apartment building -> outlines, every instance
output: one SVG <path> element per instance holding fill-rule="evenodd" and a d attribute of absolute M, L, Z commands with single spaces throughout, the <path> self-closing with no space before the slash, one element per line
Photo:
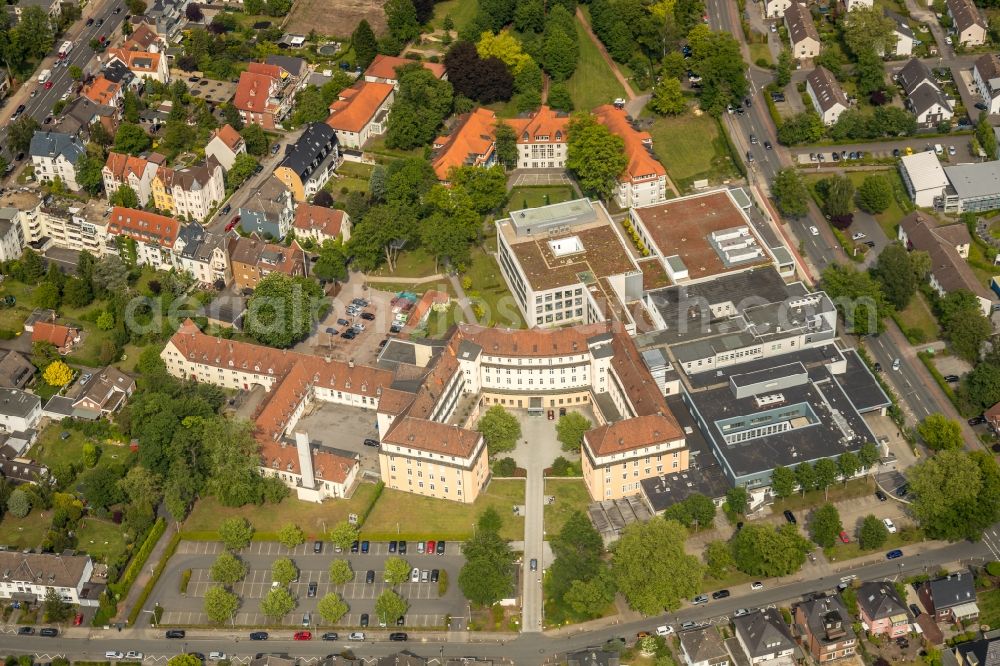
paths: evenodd
<path fill-rule="evenodd" d="M 205 148 L 206 160 L 213 159 L 219 162 L 226 171 L 231 169 L 237 156 L 246 153 L 246 145 L 241 135 L 231 125 L 227 124 L 214 131 L 211 138 Z"/>
<path fill-rule="evenodd" d="M 232 279 L 232 272 L 230 266 L 225 235 L 208 231 L 200 223 L 194 222 L 180 228 L 173 249 L 174 266 L 180 271 L 185 272 L 194 278 L 203 286 L 215 286 L 228 284 Z"/>
<path fill-rule="evenodd" d="M 305 203 L 297 205 L 293 225 L 296 238 L 311 239 L 318 245 L 322 245 L 327 240 L 334 241 L 339 238 L 345 243 L 350 239 L 351 223 L 349 215 L 344 211 L 332 208 L 327 208 Z"/>
<path fill-rule="evenodd" d="M 280 128 L 281 121 L 291 110 L 295 95 L 304 80 L 285 70 L 280 65 L 252 62 L 245 71 L 241 73 L 235 94 L 233 104 L 239 111 L 242 118 L 246 124 L 256 123 L 267 129 Z"/>
<path fill-rule="evenodd" d="M 282 239 L 288 232 L 294 220 L 295 205 L 293 195 L 280 180 L 272 176 L 262 183 L 250 197 L 237 211 L 241 228 L 246 234 L 257 234 L 274 239 Z"/>
<path fill-rule="evenodd" d="M 17 208 L 2 207 L 0 211 L 0 262 L 5 262 L 20 258 L 23 252 L 25 240 L 21 219 L 22 213 Z"/>
<path fill-rule="evenodd" d="M 6 433 L 24 432 L 37 426 L 42 414 L 41 401 L 38 396 L 15 388 L 0 388 L 0 426 Z"/>
<path fill-rule="evenodd" d="M 625 153 L 628 159 L 625 171 L 619 177 L 619 184 L 615 194 L 616 203 L 622 208 L 651 205 L 667 200 L 666 170 L 652 153 L 652 136 L 647 132 L 637 131 L 630 123 L 624 110 L 610 105 L 603 105 L 594 110 L 597 120 L 608 128 L 610 132 L 618 136 L 623 140 Z"/>
<path fill-rule="evenodd" d="M 47 238 L 53 245 L 70 250 L 79 251 L 85 250 L 96 256 L 104 255 L 107 238 L 108 210 L 105 202 L 97 200 L 90 200 L 84 203 L 74 200 L 48 196 L 33 210 L 25 213 L 27 220 L 25 228 L 28 233 L 27 242 L 34 242 Z"/>
<path fill-rule="evenodd" d="M 360 150 L 370 138 L 383 134 L 387 129 L 387 123 L 395 92 L 392 84 L 375 82 L 361 81 L 343 90 L 337 99 L 330 106 L 330 115 L 325 122 L 334 131 L 342 148 Z"/>
<path fill-rule="evenodd" d="M 517 167 L 521 169 L 537 169 L 554 168 L 561 169 L 565 167 L 567 144 L 567 128 L 570 120 L 569 114 L 551 109 L 543 104 L 539 109 L 524 117 L 506 120 L 515 132 L 518 152 Z"/>
<path fill-rule="evenodd" d="M 76 165 L 79 158 L 85 154 L 86 150 L 82 141 L 75 136 L 51 131 L 36 131 L 31 139 L 29 151 L 36 178 L 42 182 L 51 182 L 58 178 L 71 191 L 81 189 L 76 180 Z"/>
<path fill-rule="evenodd" d="M 332 127 L 322 122 L 309 124 L 296 142 L 285 146 L 285 157 L 275 169 L 274 175 L 291 193 L 296 202 L 302 202 L 317 193 L 332 176 L 341 159 L 337 135 Z"/>
<path fill-rule="evenodd" d="M 790 45 L 793 56 L 798 59 L 804 59 L 813 58 L 820 54 L 821 42 L 811 14 L 807 5 L 797 2 L 792 2 L 785 10 L 784 19 L 789 38 Z"/>
<path fill-rule="evenodd" d="M 90 557 L 85 555 L 64 555 L 9 551 L 0 552 L 0 569 L 4 574 L 0 582 L 0 598 L 41 604 L 49 590 L 54 590 L 64 602 L 85 606 L 98 606 L 97 591 L 105 586 L 93 586 L 93 593 L 87 593 L 94 570 Z"/>
<path fill-rule="evenodd" d="M 450 134 L 436 138 L 433 147 L 436 152 L 432 164 L 435 172 L 441 182 L 448 182 L 451 170 L 461 166 L 476 166 L 489 167 L 496 163 L 495 146 L 495 128 L 497 120 L 494 111 L 479 106 L 474 112 L 459 116 L 453 126 Z"/>
<path fill-rule="evenodd" d="M 173 265 L 173 248 L 176 242 L 181 224 L 172 218 L 141 210 L 118 207 L 112 209 L 108 223 L 107 232 L 109 237 L 108 251 L 118 253 L 126 264 L 147 265 L 158 270 L 169 270 Z"/>
<path fill-rule="evenodd" d="M 223 167 L 216 159 L 209 157 L 205 163 L 177 170 L 162 166 L 158 168 L 151 182 L 151 192 L 155 208 L 170 215 L 195 221 L 205 220 L 211 212 L 225 197 L 225 184 Z"/>
<path fill-rule="evenodd" d="M 851 618 L 839 596 L 822 596 L 794 606 L 794 621 L 804 632 L 800 638 L 804 649 L 820 664 L 855 655 L 857 647 L 857 637 L 851 625 Z"/>
<path fill-rule="evenodd" d="M 111 151 L 102 170 L 105 192 L 109 196 L 123 185 L 127 185 L 136 193 L 140 206 L 146 206 L 152 195 L 152 183 L 160 166 L 166 159 L 162 156 L 154 153 L 147 156 L 135 156 Z"/>
<path fill-rule="evenodd" d="M 973 81 L 977 91 L 988 107 L 987 112 L 991 114 L 1000 113 L 1000 56 L 994 53 L 981 55 L 975 62 L 973 68 Z"/>
<path fill-rule="evenodd" d="M 233 279 L 237 288 L 243 290 L 253 290 L 259 281 L 275 270 L 290 276 L 306 276 L 306 257 L 298 243 L 294 242 L 288 247 L 265 242 L 255 235 L 248 237 L 231 237 L 228 242 L 227 251 Z"/>

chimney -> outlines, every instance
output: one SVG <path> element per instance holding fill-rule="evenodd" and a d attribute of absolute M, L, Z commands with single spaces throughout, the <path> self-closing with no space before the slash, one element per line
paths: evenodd
<path fill-rule="evenodd" d="M 302 486 L 311 489 L 315 487 L 315 482 L 312 463 L 311 451 L 308 434 L 303 432 L 295 432 L 296 445 L 300 467 L 300 472 L 302 480 Z"/>

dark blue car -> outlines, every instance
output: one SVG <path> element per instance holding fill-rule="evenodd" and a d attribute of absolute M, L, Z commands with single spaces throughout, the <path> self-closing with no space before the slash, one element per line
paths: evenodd
<path fill-rule="evenodd" d="M 886 556 L 889 560 L 895 559 L 899 558 L 903 556 L 902 550 L 897 549 L 888 552 Z"/>

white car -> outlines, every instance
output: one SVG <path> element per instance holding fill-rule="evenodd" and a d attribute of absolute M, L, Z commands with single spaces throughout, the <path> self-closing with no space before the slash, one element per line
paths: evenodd
<path fill-rule="evenodd" d="M 124 654 L 120 652 L 116 651 L 109 651 L 105 653 L 105 660 L 119 660 L 124 658 Z"/>
<path fill-rule="evenodd" d="M 128 660 L 142 661 L 144 656 L 142 652 L 132 651 L 128 651 L 125 655 L 125 659 Z"/>
<path fill-rule="evenodd" d="M 809 229 L 810 233 L 814 236 L 818 236 L 819 232 L 818 228 L 814 226 L 810 226 Z"/>
<path fill-rule="evenodd" d="M 764 588 L 764 584 L 760 581 L 756 581 L 751 584 L 751 589 L 757 591 L 755 590 L 760 590 Z"/>
<path fill-rule="evenodd" d="M 413 568 L 411 572 L 411 582 L 416 583 L 420 582 L 420 570 L 417 568 Z"/>
<path fill-rule="evenodd" d="M 365 641 L 365 636 L 364 632 L 351 632 L 349 636 L 349 640 L 356 641 Z"/>
<path fill-rule="evenodd" d="M 737 608 L 732 616 L 736 617 L 740 617 L 746 615 L 750 613 L 750 610 L 746 608 Z"/>
<path fill-rule="evenodd" d="M 894 524 L 892 520 L 888 518 L 883 518 L 883 522 L 886 528 L 891 535 L 897 532 L 897 529 Z"/>
<path fill-rule="evenodd" d="M 855 232 L 852 236 L 852 240 L 856 240 L 854 241 L 860 240 L 865 238 L 866 236 L 867 235 L 862 232 Z"/>
<path fill-rule="evenodd" d="M 897 371 L 899 370 L 901 363 L 899 358 L 895 358 L 892 363 L 892 370 Z"/>
<path fill-rule="evenodd" d="M 670 625 L 661 625 L 656 628 L 655 633 L 659 636 L 667 636 L 674 633 L 674 628 Z"/>
<path fill-rule="evenodd" d="M 947 45 L 952 45 L 953 43 L 951 36 L 946 36 L 945 40 Z"/>
<path fill-rule="evenodd" d="M 948 153 L 951 157 L 952 156 L 956 155 L 956 150 L 955 146 L 952 145 L 948 147 Z"/>

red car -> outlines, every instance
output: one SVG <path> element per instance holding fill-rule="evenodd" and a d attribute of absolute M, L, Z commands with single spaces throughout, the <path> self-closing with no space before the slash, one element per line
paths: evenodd
<path fill-rule="evenodd" d="M 231 231 L 239 222 L 242 216 L 236 216 L 226 225 L 225 230 L 227 232 Z"/>
<path fill-rule="evenodd" d="M 436 544 L 434 540 L 428 540 L 426 544 L 426 554 L 434 554 L 435 550 Z"/>
<path fill-rule="evenodd" d="M 311 640 L 312 636 L 310 631 L 299 631 L 294 634 L 293 638 L 297 641 L 306 641 Z"/>
<path fill-rule="evenodd" d="M 53 81 L 49 80 L 45 82 L 44 87 L 47 91 L 53 87 Z"/>
<path fill-rule="evenodd" d="M 850 543 L 850 540 L 848 535 L 845 531 L 841 531 L 839 535 L 840 540 L 844 543 Z"/>
<path fill-rule="evenodd" d="M 79 626 L 82 624 L 83 620 L 83 614 L 81 613 L 77 613 L 74 619 L 74 626 Z"/>

